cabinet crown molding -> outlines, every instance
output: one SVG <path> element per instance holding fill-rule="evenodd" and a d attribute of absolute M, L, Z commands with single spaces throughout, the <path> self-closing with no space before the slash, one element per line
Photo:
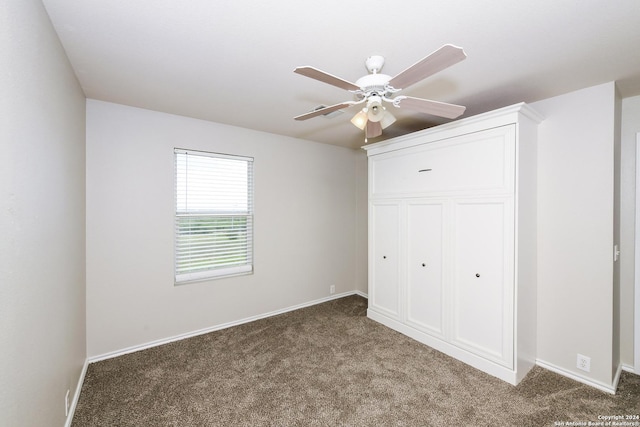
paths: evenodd
<path fill-rule="evenodd" d="M 365 145 L 361 148 L 367 151 L 367 155 L 370 156 L 391 150 L 395 150 L 459 135 L 513 123 L 518 123 L 521 118 L 526 118 L 536 125 L 541 123 L 545 118 L 526 103 L 522 102 L 498 109 L 447 123 L 379 142 Z"/>

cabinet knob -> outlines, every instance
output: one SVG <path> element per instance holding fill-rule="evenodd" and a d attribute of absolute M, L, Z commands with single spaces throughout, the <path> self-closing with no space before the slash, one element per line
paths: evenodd
<path fill-rule="evenodd" d="M 388 257 L 384 256 L 383 255 L 383 259 L 386 259 Z"/>
<path fill-rule="evenodd" d="M 422 263 L 422 267 L 426 267 L 426 264 L 424 263 Z"/>
<path fill-rule="evenodd" d="M 479 275 L 481 274 L 477 273 L 474 275 L 478 278 L 481 276 Z"/>

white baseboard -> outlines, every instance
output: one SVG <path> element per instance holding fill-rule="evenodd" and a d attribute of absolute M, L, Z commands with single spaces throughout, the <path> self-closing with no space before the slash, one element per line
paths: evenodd
<path fill-rule="evenodd" d="M 292 311 L 323 303 L 348 296 L 357 295 L 367 298 L 369 297 L 360 291 L 351 291 L 337 294 L 278 310 L 226 323 L 217 325 L 182 334 L 141 344 L 99 355 L 88 357 L 88 363 L 92 363 L 113 358 L 135 352 L 185 339 L 247 323 L 266 318 L 286 313 Z"/>
<path fill-rule="evenodd" d="M 74 394 L 64 426 L 65 427 L 70 427 L 72 423 L 74 415 L 79 399 L 81 392 L 82 387 L 88 367 L 89 362 L 86 358 L 80 376 L 78 380 Z"/>
<path fill-rule="evenodd" d="M 536 365 L 548 370 L 572 379 L 581 383 L 611 394 L 615 394 L 622 367 L 618 367 L 616 374 L 611 385 L 582 376 L 550 363 L 537 359 L 536 361 Z"/>
<path fill-rule="evenodd" d="M 358 295 L 364 298 L 368 299 L 368 294 L 358 290 L 357 290 L 353 292 L 353 294 Z"/>
<path fill-rule="evenodd" d="M 623 364 L 622 366 L 622 370 L 630 373 L 640 375 L 640 370 L 638 371 L 636 371 L 632 365 Z"/>

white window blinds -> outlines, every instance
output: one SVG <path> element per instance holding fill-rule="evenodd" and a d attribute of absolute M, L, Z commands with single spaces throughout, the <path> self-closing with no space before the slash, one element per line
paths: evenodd
<path fill-rule="evenodd" d="M 253 158 L 175 149 L 175 279 L 176 283 L 252 272 L 253 212 Z"/>

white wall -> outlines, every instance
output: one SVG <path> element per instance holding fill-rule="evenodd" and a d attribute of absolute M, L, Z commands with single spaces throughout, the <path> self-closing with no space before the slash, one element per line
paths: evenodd
<path fill-rule="evenodd" d="M 621 362 L 628 367 L 634 366 L 634 296 L 635 266 L 635 228 L 636 214 L 635 210 L 636 200 L 636 135 L 640 130 L 640 96 L 623 99 L 622 104 L 621 149 L 621 240 L 620 245 L 621 255 L 620 262 L 621 270 L 620 274 L 621 278 Z M 636 372 L 640 372 L 640 366 L 635 366 Z"/>
<path fill-rule="evenodd" d="M 62 426 L 65 422 L 64 400 L 67 389 L 74 393 L 86 358 L 85 327 L 85 99 L 41 2 L 37 0 L 10 0 L 0 2 L 0 219 L 0 392 L 0 426 Z"/>
<path fill-rule="evenodd" d="M 336 285 L 336 294 L 359 289 L 357 261 L 366 247 L 358 248 L 358 232 L 356 186 L 360 153 L 354 150 L 259 132 L 215 123 L 92 100 L 87 101 L 87 335 L 89 356 L 98 356 L 274 311 L 328 297 L 330 285 Z M 255 185 L 255 207 L 254 274 L 178 286 L 173 284 L 174 146 L 254 157 Z"/>
<path fill-rule="evenodd" d="M 615 83 L 608 83 L 535 103 L 533 107 L 546 118 L 539 127 L 538 147 L 538 359 L 555 368 L 607 387 L 612 385 L 614 326 L 613 248 L 614 216 L 614 169 Z M 591 358 L 591 372 L 587 373 L 576 368 L 577 352 Z"/>

